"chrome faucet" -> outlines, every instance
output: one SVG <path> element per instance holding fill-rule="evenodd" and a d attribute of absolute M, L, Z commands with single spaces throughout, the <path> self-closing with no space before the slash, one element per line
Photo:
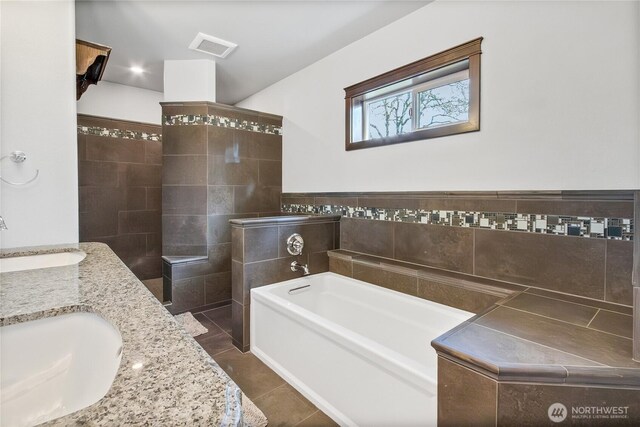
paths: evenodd
<path fill-rule="evenodd" d="M 7 230 L 8 228 L 2 216 L 0 216 L 0 230 Z"/>
<path fill-rule="evenodd" d="M 293 261 L 291 264 L 291 271 L 298 271 L 302 270 L 303 272 L 303 276 L 306 276 L 310 274 L 309 269 L 307 264 L 301 264 L 297 261 Z"/>

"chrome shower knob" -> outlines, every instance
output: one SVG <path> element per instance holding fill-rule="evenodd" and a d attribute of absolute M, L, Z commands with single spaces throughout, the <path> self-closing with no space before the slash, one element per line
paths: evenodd
<path fill-rule="evenodd" d="M 304 245 L 304 241 L 301 235 L 297 233 L 293 233 L 286 241 L 287 249 L 288 253 L 292 255 L 301 255 Z"/>

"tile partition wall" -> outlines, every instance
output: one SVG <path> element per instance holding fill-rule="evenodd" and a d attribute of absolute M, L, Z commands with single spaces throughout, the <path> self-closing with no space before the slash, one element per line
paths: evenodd
<path fill-rule="evenodd" d="M 286 212 L 328 212 L 345 214 L 341 221 L 341 249 L 434 267 L 460 273 L 566 293 L 631 306 L 633 298 L 631 275 L 633 260 L 633 222 L 634 208 L 632 191 L 577 192 L 518 192 L 418 193 L 282 194 L 282 209 Z M 557 222 L 551 230 L 549 222 Z"/>
<path fill-rule="evenodd" d="M 340 216 L 311 217 L 297 216 L 284 216 L 276 218 L 232 220 L 232 268 L 233 288 L 232 315 L 233 319 L 232 330 L 232 337 L 234 345 L 243 352 L 249 351 L 250 341 L 249 331 L 250 313 L 250 289 L 299 277 L 303 273 L 291 271 L 290 264 L 295 260 L 303 264 L 308 264 L 311 274 L 329 271 L 329 258 L 326 252 L 336 248 L 339 242 Z M 302 254 L 298 256 L 291 256 L 286 250 L 286 240 L 292 233 L 298 233 L 303 237 L 305 244 Z"/>
<path fill-rule="evenodd" d="M 280 134 L 282 117 L 208 102 L 188 102 L 184 103 L 162 103 L 163 117 L 162 240 L 164 292 L 172 302 L 169 308 L 171 312 L 196 311 L 228 303 L 231 299 L 231 230 L 229 219 L 276 215 L 280 214 L 282 154 L 282 139 Z"/>
<path fill-rule="evenodd" d="M 477 313 L 475 317 L 432 343 L 438 352 L 438 425 L 550 425 L 549 406 L 560 401 L 567 409 L 570 422 L 598 425 L 598 420 L 634 426 L 640 419 L 640 397 L 638 364 L 631 360 L 633 332 L 638 333 L 638 301 L 633 302 L 640 288 L 632 286 L 632 269 L 637 273 L 637 239 L 633 239 L 634 226 L 640 219 L 633 192 L 609 192 L 590 194 L 571 192 L 557 195 L 527 194 L 427 194 L 400 195 L 358 194 L 347 195 L 309 194 L 283 195 L 283 211 L 347 211 L 341 222 L 341 249 L 329 252 L 331 271 L 398 291 Z M 495 211 L 535 220 L 542 216 L 575 217 L 583 221 L 580 236 L 527 227 L 501 230 L 481 228 L 478 218 L 496 218 Z M 608 219 L 615 216 L 628 227 L 624 235 L 592 234 L 589 226 L 594 218 L 601 218 L 600 224 L 610 224 Z M 425 224 L 415 220 L 415 212 L 421 208 L 435 212 L 441 209 L 448 220 L 443 225 Z M 618 410 L 619 419 L 589 414 L 589 410 L 608 410 Z M 474 212 L 474 221 L 467 221 L 462 212 Z"/>
<path fill-rule="evenodd" d="M 438 353 L 439 425 L 549 425 L 548 408 L 558 402 L 567 408 L 567 423 L 574 424 L 598 425 L 617 421 L 624 425 L 637 425 L 640 420 L 640 364 L 631 360 L 632 334 L 631 307 L 584 299 L 531 288 L 500 301 L 459 326 L 439 337 L 431 343 Z M 619 417 L 612 416 L 611 410 L 605 407 L 615 407 Z"/>
<path fill-rule="evenodd" d="M 79 194 L 79 236 L 81 242 L 105 242 L 141 280 L 161 277 L 161 179 L 162 157 L 161 126 L 79 114 L 77 132 L 78 144 Z"/>
<path fill-rule="evenodd" d="M 634 318 L 634 326 L 633 330 L 634 336 L 634 346 L 633 353 L 635 361 L 640 361 L 640 238 L 634 239 L 633 272 L 633 278 Z M 634 196 L 635 215 L 634 218 L 635 224 L 640 224 L 640 191 L 635 191 Z"/>
<path fill-rule="evenodd" d="M 471 369 L 442 357 L 438 357 L 438 425 L 445 426 L 473 425 L 478 426 L 528 426 L 555 425 L 550 420 L 548 409 L 553 403 L 560 402 L 571 412 L 573 408 L 582 409 L 582 414 L 570 415 L 564 424 L 599 425 L 637 425 L 637 416 L 640 412 L 639 390 L 625 388 L 576 386 L 548 384 L 518 383 L 504 383 L 482 375 Z M 615 407 L 620 417 L 600 418 L 587 412 L 598 408 L 610 408 Z"/>

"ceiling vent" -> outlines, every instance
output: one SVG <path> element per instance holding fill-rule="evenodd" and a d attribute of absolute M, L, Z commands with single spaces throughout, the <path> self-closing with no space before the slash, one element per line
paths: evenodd
<path fill-rule="evenodd" d="M 198 33 L 194 40 L 193 40 L 189 46 L 190 49 L 212 55 L 221 58 L 226 58 L 237 46 L 237 44 L 202 33 Z"/>

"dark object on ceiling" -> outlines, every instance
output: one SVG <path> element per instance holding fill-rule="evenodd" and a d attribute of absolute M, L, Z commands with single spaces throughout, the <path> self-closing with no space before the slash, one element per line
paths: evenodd
<path fill-rule="evenodd" d="M 109 57 L 112 49 L 111 47 L 106 46 L 81 40 L 76 40 L 76 99 L 78 100 L 91 84 L 97 84 L 102 78 Z"/>

